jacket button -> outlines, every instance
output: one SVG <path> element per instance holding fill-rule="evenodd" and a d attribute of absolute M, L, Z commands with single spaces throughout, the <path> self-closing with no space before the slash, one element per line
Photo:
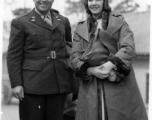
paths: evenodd
<path fill-rule="evenodd" d="M 26 69 L 31 69 L 28 67 L 26 67 Z"/>
<path fill-rule="evenodd" d="M 122 83 L 121 81 L 120 85 L 124 85 L 123 81 Z"/>

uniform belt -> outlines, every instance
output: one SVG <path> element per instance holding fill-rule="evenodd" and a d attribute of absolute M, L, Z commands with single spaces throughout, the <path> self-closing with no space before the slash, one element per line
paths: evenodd
<path fill-rule="evenodd" d="M 65 59 L 66 57 L 64 53 L 62 52 L 63 53 L 60 52 L 52 51 L 51 50 L 50 55 L 42 56 L 36 56 L 24 55 L 24 58 L 31 59 Z"/>

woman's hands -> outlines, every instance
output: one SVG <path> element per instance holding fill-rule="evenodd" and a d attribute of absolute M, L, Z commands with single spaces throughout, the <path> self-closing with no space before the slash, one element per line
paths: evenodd
<path fill-rule="evenodd" d="M 114 82 L 115 81 L 117 76 L 115 71 L 113 70 L 112 69 L 108 77 L 109 81 Z"/>
<path fill-rule="evenodd" d="M 103 66 L 98 66 L 94 67 L 90 67 L 87 69 L 87 73 L 90 75 L 92 75 L 98 78 L 103 79 L 108 77 L 109 76 L 109 72 L 104 70 L 102 70 Z"/>
<path fill-rule="evenodd" d="M 108 77 L 109 77 L 110 82 L 111 81 L 114 81 L 116 77 L 116 75 L 114 71 L 111 70 L 115 69 L 115 65 L 109 61 L 99 66 L 94 67 L 90 67 L 87 69 L 87 73 L 90 75 L 96 76 L 97 78 L 104 79 Z"/>

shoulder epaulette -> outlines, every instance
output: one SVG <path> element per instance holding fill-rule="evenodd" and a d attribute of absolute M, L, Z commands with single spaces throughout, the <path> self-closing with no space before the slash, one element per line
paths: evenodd
<path fill-rule="evenodd" d="M 121 12 L 119 11 L 112 11 L 111 14 L 116 17 L 122 16 Z"/>
<path fill-rule="evenodd" d="M 16 18 L 17 20 L 23 17 L 28 16 L 29 13 L 26 13 L 17 17 Z"/>
<path fill-rule="evenodd" d="M 51 9 L 54 13 L 60 15 L 59 11 L 55 9 Z"/>
<path fill-rule="evenodd" d="M 80 23 L 79 21 L 77 25 L 80 25 L 86 21 L 80 21 Z"/>

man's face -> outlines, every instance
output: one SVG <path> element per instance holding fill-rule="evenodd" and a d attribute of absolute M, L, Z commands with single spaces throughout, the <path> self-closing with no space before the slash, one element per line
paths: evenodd
<path fill-rule="evenodd" d="M 54 1 L 55 0 L 33 0 L 35 4 L 36 9 L 42 14 L 47 14 L 49 10 L 50 10 Z"/>
<path fill-rule="evenodd" d="M 104 0 L 88 0 L 88 7 L 91 12 L 93 15 L 97 15 L 100 14 L 103 9 L 103 4 Z"/>

